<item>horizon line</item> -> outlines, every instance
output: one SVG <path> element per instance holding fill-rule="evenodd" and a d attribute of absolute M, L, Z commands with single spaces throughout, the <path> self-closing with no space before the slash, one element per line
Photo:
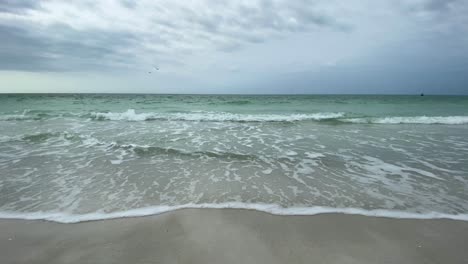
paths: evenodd
<path fill-rule="evenodd" d="M 12 92 L 14 93 L 6 92 L 0 92 L 0 95 L 74 95 L 78 94 L 89 95 L 226 95 L 249 96 L 294 96 L 317 95 L 323 96 L 344 95 L 348 95 L 353 96 L 357 95 L 364 96 L 377 96 L 375 95 L 384 96 L 417 96 L 421 97 L 421 93 L 409 93 L 405 94 L 391 93 L 377 93 L 373 94 L 363 93 L 162 93 L 126 92 L 119 92 L 115 93 L 111 92 Z M 424 93 L 423 96 L 468 96 L 468 94 L 447 94 L 429 93 L 431 94 Z"/>

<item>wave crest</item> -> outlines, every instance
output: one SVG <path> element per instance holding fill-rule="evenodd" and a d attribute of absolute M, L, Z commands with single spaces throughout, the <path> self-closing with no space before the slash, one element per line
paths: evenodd
<path fill-rule="evenodd" d="M 330 124 L 341 124 L 345 123 L 362 124 L 422 124 L 463 125 L 468 124 L 468 116 L 387 116 L 381 117 L 359 116 L 353 113 L 333 112 L 304 113 L 260 114 L 247 114 L 223 112 L 198 111 L 184 112 L 144 112 L 138 113 L 133 109 L 129 109 L 124 112 L 107 112 L 75 113 L 69 112 L 56 114 L 49 112 L 25 110 L 20 114 L 0 114 L 0 121 L 14 121 L 33 120 L 54 119 L 67 118 L 71 119 L 82 118 L 86 118 L 97 121 L 150 121 L 154 120 L 169 121 L 220 122 L 294 122 L 307 121 L 324 122 Z"/>
<path fill-rule="evenodd" d="M 412 117 L 394 117 L 372 118 L 353 118 L 341 119 L 340 121 L 349 123 L 368 124 L 440 124 L 455 125 L 468 124 L 468 116 L 416 116 Z"/>
<path fill-rule="evenodd" d="M 223 159 L 244 160 L 252 160 L 259 159 L 254 155 L 246 154 L 230 152 L 223 152 L 201 151 L 196 151 L 190 152 L 178 149 L 172 148 L 166 148 L 154 146 L 140 146 L 132 144 L 127 145 L 116 145 L 114 146 L 126 149 L 131 149 L 135 153 L 140 156 L 150 156 L 162 154 L 199 157 L 201 156 L 211 158 Z"/>
<path fill-rule="evenodd" d="M 334 119 L 344 117 L 344 113 L 323 113 L 301 114 L 240 114 L 221 112 L 201 112 L 179 113 L 136 113 L 134 109 L 129 109 L 125 112 L 119 113 L 108 112 L 106 113 L 92 113 L 91 117 L 96 120 L 107 120 L 118 121 L 122 120 L 127 121 L 142 121 L 157 120 L 180 121 L 199 121 L 222 122 L 288 122 L 312 120 L 316 121 Z"/>

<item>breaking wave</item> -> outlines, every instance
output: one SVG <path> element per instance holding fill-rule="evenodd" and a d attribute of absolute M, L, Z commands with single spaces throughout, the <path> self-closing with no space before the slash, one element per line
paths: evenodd
<path fill-rule="evenodd" d="M 35 120 L 68 118 L 72 119 L 79 118 L 85 118 L 96 121 L 151 121 L 155 120 L 166 121 L 189 121 L 200 122 L 204 121 L 211 122 L 296 122 L 307 121 L 322 122 L 332 124 L 415 124 L 423 124 L 428 125 L 432 124 L 455 125 L 463 125 L 468 124 L 468 116 L 394 116 L 374 117 L 356 116 L 356 114 L 340 112 L 297 113 L 271 114 L 248 114 L 221 112 L 194 111 L 190 112 L 143 112 L 139 113 L 133 109 L 129 109 L 124 112 L 102 112 L 80 113 L 59 113 L 55 114 L 36 111 L 26 110 L 20 114 L 0 114 L 0 121 L 12 121 Z"/>
<path fill-rule="evenodd" d="M 30 111 L 29 109 L 25 109 L 21 114 L 8 114 L 0 115 L 0 121 L 6 121 L 23 120 L 28 120 L 36 118 L 33 116 L 29 116 L 28 114 Z"/>
<path fill-rule="evenodd" d="M 106 120 L 119 121 L 117 120 L 134 121 L 165 120 L 172 121 L 200 121 L 223 122 L 289 122 L 311 120 L 317 121 L 334 119 L 344 117 L 345 113 L 323 113 L 301 114 L 241 114 L 221 112 L 200 112 L 178 113 L 136 113 L 134 109 L 129 109 L 125 112 L 119 113 L 107 112 L 109 113 L 92 113 L 91 115 L 92 119 L 99 120 Z"/>
<path fill-rule="evenodd" d="M 468 124 L 468 116 L 445 116 L 447 117 L 441 116 L 417 116 L 413 117 L 394 117 L 372 118 L 354 118 L 340 119 L 340 121 L 344 122 L 364 124 L 425 124 L 438 124 L 457 125 Z"/>
<path fill-rule="evenodd" d="M 103 147 L 104 149 L 111 150 L 119 149 L 128 151 L 140 156 L 147 156 L 168 155 L 192 157 L 202 157 L 233 160 L 256 160 L 260 158 L 255 155 L 224 151 L 209 151 L 205 150 L 191 151 L 175 148 L 144 145 L 132 144 L 134 143 L 121 144 L 113 141 L 109 142 L 103 141 L 96 138 L 91 135 L 65 132 L 42 132 L 44 133 L 25 134 L 14 136 L 0 136 L 0 142 L 21 141 L 32 143 L 42 143 L 52 139 L 58 139 L 62 141 L 71 141 L 80 142 L 82 147 Z"/>
<path fill-rule="evenodd" d="M 132 121 L 167 120 L 170 121 L 200 121 L 223 122 L 284 122 L 307 121 L 335 121 L 341 123 L 372 124 L 438 124 L 457 125 L 468 124 L 468 116 L 419 116 L 397 117 L 369 117 L 347 118 L 345 113 L 339 112 L 331 112 L 303 114 L 241 114 L 221 112 L 200 112 L 178 113 L 136 113 L 134 109 L 130 109 L 125 112 L 119 113 L 107 112 L 109 113 L 92 113 L 91 116 L 93 120 Z"/>

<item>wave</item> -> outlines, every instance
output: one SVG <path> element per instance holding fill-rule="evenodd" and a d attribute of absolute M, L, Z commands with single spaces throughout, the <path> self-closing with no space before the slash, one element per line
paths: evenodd
<path fill-rule="evenodd" d="M 62 136 L 66 136 L 68 134 L 58 132 L 54 133 L 48 132 L 46 132 L 44 133 L 30 134 L 21 136 L 21 139 L 25 141 L 36 142 L 41 142 L 46 141 L 51 138 Z"/>
<path fill-rule="evenodd" d="M 163 154 L 170 155 L 182 156 L 201 157 L 201 156 L 211 158 L 223 159 L 246 160 L 257 160 L 260 158 L 258 156 L 250 154 L 245 154 L 232 152 L 214 151 L 188 151 L 180 149 L 167 147 L 150 146 L 146 145 L 128 144 L 119 144 L 115 142 L 107 143 L 96 139 L 91 137 L 86 137 L 86 142 L 88 146 L 95 145 L 105 146 L 106 148 L 121 149 L 127 150 L 131 151 L 139 156 L 154 156 Z"/>
<path fill-rule="evenodd" d="M 252 102 L 247 100 L 237 100 L 233 101 L 229 101 L 224 104 L 233 105 L 243 105 L 252 104 Z"/>
<path fill-rule="evenodd" d="M 91 135 L 86 135 L 67 132 L 42 132 L 44 133 L 25 134 L 14 136 L 0 136 L 0 142 L 20 141 L 24 141 L 32 143 L 42 143 L 52 139 L 59 138 L 68 141 L 75 141 L 80 140 L 84 147 L 102 146 L 107 149 L 120 149 L 130 151 L 139 156 L 171 155 L 180 156 L 203 157 L 233 160 L 259 160 L 258 156 L 250 154 L 245 154 L 233 152 L 197 150 L 199 151 L 188 151 L 181 149 L 166 147 L 132 144 L 133 143 L 125 144 L 120 144 L 114 141 L 110 142 L 103 141 L 96 138 Z"/>
<path fill-rule="evenodd" d="M 46 110 L 32 110 L 26 109 L 28 110 L 24 110 L 21 114 L 15 114 L 1 113 L 0 116 L 0 121 L 14 121 L 35 120 L 33 121 L 42 120 L 60 118 L 73 118 L 81 115 L 79 113 L 67 112 L 57 112 Z"/>
<path fill-rule="evenodd" d="M 330 124 L 344 124 L 348 123 L 359 124 L 424 124 L 428 125 L 433 124 L 458 125 L 463 125 L 468 124 L 468 116 L 398 116 L 370 117 L 356 116 L 356 114 L 337 112 L 302 113 L 266 114 L 248 114 L 221 112 L 195 111 L 185 112 L 144 112 L 138 113 L 133 109 L 129 109 L 124 112 L 104 112 L 78 113 L 66 112 L 54 114 L 49 112 L 26 110 L 20 114 L 8 114 L 0 115 L 0 121 L 42 120 L 47 119 L 68 118 L 72 119 L 79 118 L 85 118 L 97 121 L 150 121 L 154 120 L 169 121 L 192 121 L 199 122 L 203 121 L 212 122 L 292 122 L 309 121 L 322 122 Z"/>
<path fill-rule="evenodd" d="M 334 119 L 344 117 L 344 113 L 323 113 L 301 114 L 240 114 L 221 112 L 200 112 L 178 113 L 136 113 L 134 109 L 129 109 L 125 112 L 119 113 L 107 112 L 109 113 L 92 113 L 91 117 L 96 120 L 108 120 L 117 121 L 121 120 L 130 121 L 169 120 L 167 121 L 200 121 L 223 122 L 229 121 L 234 122 L 289 122 L 311 120 L 319 121 L 320 120 Z"/>
<path fill-rule="evenodd" d="M 183 156 L 191 156 L 198 157 L 202 156 L 207 157 L 221 159 L 250 160 L 258 159 L 257 155 L 244 154 L 240 153 L 228 152 L 223 152 L 201 151 L 195 151 L 191 152 L 173 148 L 166 148 L 154 146 L 141 146 L 133 144 L 122 145 L 114 144 L 113 147 L 121 148 L 126 149 L 131 149 L 135 153 L 140 156 L 152 156 L 161 154 L 165 154 Z"/>
<path fill-rule="evenodd" d="M 24 115 L 2 115 L 4 116 L 0 116 L 0 121 L 10 121 L 25 120 L 29 120 L 34 119 L 36 118 Z"/>
<path fill-rule="evenodd" d="M 12 114 L 0 115 L 0 121 L 7 121 L 22 120 L 26 120 L 33 119 L 34 117 L 26 115 L 31 111 L 29 109 L 25 109 L 21 114 Z"/>
<path fill-rule="evenodd" d="M 25 142 L 36 143 L 41 143 L 54 138 L 62 138 L 66 140 L 71 140 L 82 137 L 78 135 L 73 133 L 65 132 L 38 132 L 40 133 L 26 134 L 18 134 L 14 136 L 10 136 L 0 135 L 0 142 L 27 141 Z"/>
<path fill-rule="evenodd" d="M 62 223 L 74 223 L 121 218 L 149 216 L 184 209 L 241 209 L 254 210 L 276 215 L 305 216 L 334 213 L 339 214 L 360 215 L 364 216 L 403 219 L 448 219 L 464 221 L 468 221 L 468 214 L 451 214 L 436 212 L 429 212 L 421 213 L 382 209 L 370 210 L 359 208 L 337 208 L 316 206 L 310 207 L 284 207 L 274 204 L 255 204 L 236 202 L 212 204 L 207 203 L 203 204 L 188 204 L 172 206 L 167 205 L 155 206 L 107 213 L 102 211 L 98 212 L 82 214 L 76 214 L 60 212 L 12 212 L 6 211 L 0 212 L 0 219 L 44 220 Z"/>
<path fill-rule="evenodd" d="M 340 119 L 340 121 L 345 122 L 351 123 L 366 124 L 438 124 L 457 125 L 468 124 L 468 116 L 415 116 L 413 117 L 394 117 L 372 118 L 354 118 Z"/>

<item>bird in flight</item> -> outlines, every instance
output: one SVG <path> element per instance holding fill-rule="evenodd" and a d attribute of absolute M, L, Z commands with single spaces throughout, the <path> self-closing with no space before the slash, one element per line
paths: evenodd
<path fill-rule="evenodd" d="M 159 68 L 155 66 L 153 66 L 156 71 L 159 71 Z M 151 74 L 152 72 L 153 71 L 148 71 L 148 74 Z"/>

